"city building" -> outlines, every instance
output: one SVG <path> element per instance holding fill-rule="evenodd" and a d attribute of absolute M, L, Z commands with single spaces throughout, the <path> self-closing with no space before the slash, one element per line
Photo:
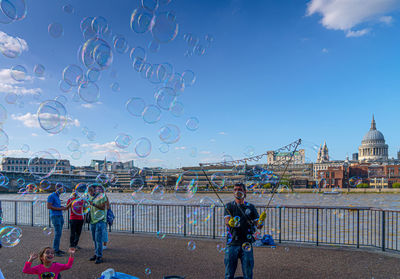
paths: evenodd
<path fill-rule="evenodd" d="M 323 147 L 320 146 L 317 157 L 317 163 L 320 163 L 329 162 L 329 156 L 328 149 L 325 141 Z"/>
<path fill-rule="evenodd" d="M 103 160 L 91 160 L 90 167 L 97 171 L 101 171 L 116 172 L 120 171 L 124 172 L 129 171 L 129 170 L 134 168 L 134 161 L 132 160 L 125 162 L 117 162 L 107 161 L 106 158 Z"/>
<path fill-rule="evenodd" d="M 362 140 L 361 146 L 359 148 L 358 157 L 360 162 L 371 162 L 378 161 L 383 162 L 388 160 L 388 146 L 385 142 L 384 136 L 381 132 L 376 129 L 376 123 L 373 116 L 372 118 L 370 130 L 366 133 Z"/>
<path fill-rule="evenodd" d="M 318 181 L 321 177 L 320 178 L 319 174 L 324 172 L 328 170 L 329 167 L 341 167 L 345 165 L 346 163 L 346 161 L 342 160 L 334 160 L 336 161 L 331 161 L 319 163 L 315 163 L 313 164 L 313 168 L 314 180 Z"/>
<path fill-rule="evenodd" d="M 42 173 L 47 173 L 51 172 L 58 173 L 69 173 L 71 170 L 71 168 L 69 160 L 59 160 L 43 158 L 26 158 L 6 157 L 2 157 L 0 165 L 0 171 L 19 172 Z"/>
<path fill-rule="evenodd" d="M 282 163 L 282 164 L 286 162 L 290 159 L 291 155 L 292 152 L 285 152 L 267 151 L 267 164 L 270 165 L 276 165 Z M 292 159 L 292 162 L 296 164 L 304 164 L 305 162 L 305 150 L 303 149 L 299 149 L 301 150 L 296 151 Z"/>

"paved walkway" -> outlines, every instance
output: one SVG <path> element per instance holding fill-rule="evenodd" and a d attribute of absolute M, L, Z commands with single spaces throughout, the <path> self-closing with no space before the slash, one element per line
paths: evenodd
<path fill-rule="evenodd" d="M 223 278 L 224 271 L 223 254 L 218 252 L 216 248 L 219 241 L 194 239 L 196 246 L 196 250 L 190 251 L 186 248 L 189 239 L 167 237 L 161 241 L 155 236 L 122 234 L 114 233 L 110 234 L 110 249 L 104 252 L 104 264 L 97 265 L 87 260 L 93 255 L 93 245 L 89 232 L 83 231 L 80 244 L 83 249 L 77 252 L 75 262 L 71 270 L 62 272 L 63 279 L 87 279 L 96 278 L 106 269 L 111 267 L 118 271 L 134 275 L 142 279 L 147 278 L 155 278 L 160 279 L 167 275 L 181 275 L 187 278 L 204 279 Z M 304 279 L 315 278 L 400 278 L 400 258 L 397 254 L 344 249 L 332 247 L 318 248 L 311 246 L 294 246 L 282 245 L 275 249 L 269 248 L 255 248 L 255 270 L 254 279 L 275 278 L 299 278 Z M 0 267 L 4 274 L 6 279 L 32 278 L 36 276 L 21 274 L 24 263 L 28 258 L 30 251 L 37 251 L 43 247 L 51 245 L 52 235 L 48 236 L 42 233 L 40 228 L 23 227 L 23 236 L 21 242 L 16 247 L 0 249 Z M 62 250 L 68 250 L 69 231 L 64 231 L 62 238 Z M 58 262 L 67 262 L 67 257 L 57 258 Z M 151 268 L 151 274 L 146 276 L 144 272 L 146 268 Z M 238 268 L 237 275 L 241 274 L 242 269 Z"/>

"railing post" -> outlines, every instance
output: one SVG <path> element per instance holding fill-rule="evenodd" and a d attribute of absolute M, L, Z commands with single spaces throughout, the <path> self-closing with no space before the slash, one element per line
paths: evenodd
<path fill-rule="evenodd" d="M 186 231 L 186 205 L 184 205 L 184 235 L 185 237 L 187 232 Z"/>
<path fill-rule="evenodd" d="M 133 235 L 135 231 L 134 226 L 135 228 L 135 205 L 133 204 L 131 205 L 131 209 L 132 225 L 132 229 L 131 231 Z"/>
<path fill-rule="evenodd" d="M 316 218 L 316 246 L 320 245 L 319 244 L 319 210 L 317 207 Z"/>
<path fill-rule="evenodd" d="M 214 205 L 213 210 L 213 239 L 217 238 L 216 237 L 216 218 L 215 216 L 216 212 L 216 208 Z"/>
<path fill-rule="evenodd" d="M 385 251 L 385 236 L 386 232 L 385 231 L 385 211 L 382 211 L 382 251 Z"/>
<path fill-rule="evenodd" d="M 359 217 L 360 213 L 358 208 L 357 210 L 357 248 L 359 248 L 360 234 L 360 222 Z"/>
<path fill-rule="evenodd" d="M 14 204 L 15 205 L 14 208 L 15 217 L 14 220 L 15 218 L 14 222 L 16 226 L 17 224 L 17 218 L 18 214 L 17 216 L 18 212 L 17 205 L 17 201 L 15 201 Z"/>
<path fill-rule="evenodd" d="M 157 205 L 157 218 L 156 216 L 157 220 L 157 232 L 161 231 L 160 230 L 160 226 L 159 213 L 159 205 Z"/>
<path fill-rule="evenodd" d="M 282 213 L 282 209 L 283 208 L 279 207 L 279 243 L 281 243 L 281 237 L 282 221 L 282 215 L 281 217 Z"/>
<path fill-rule="evenodd" d="M 34 207 L 34 201 L 32 201 L 31 204 L 31 225 L 33 228 L 34 224 L 34 211 L 33 213 Z"/>

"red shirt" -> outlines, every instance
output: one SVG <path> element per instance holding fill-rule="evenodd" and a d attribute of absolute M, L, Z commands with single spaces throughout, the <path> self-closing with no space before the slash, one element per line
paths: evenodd
<path fill-rule="evenodd" d="M 73 203 L 70 208 L 70 220 L 84 220 L 83 207 L 84 202 L 85 201 L 81 200 L 80 201 Z M 69 200 L 68 198 L 67 204 L 74 201 L 77 198 L 70 198 Z"/>

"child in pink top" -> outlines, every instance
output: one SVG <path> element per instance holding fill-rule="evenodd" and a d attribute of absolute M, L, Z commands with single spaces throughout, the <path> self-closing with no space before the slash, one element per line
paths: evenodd
<path fill-rule="evenodd" d="M 23 269 L 23 273 L 30 274 L 34 274 L 39 275 L 38 279 L 59 279 L 59 273 L 64 270 L 67 270 L 71 268 L 74 260 L 75 249 L 70 247 L 69 252 L 69 258 L 67 264 L 53 263 L 54 257 L 54 250 L 50 247 L 46 247 L 40 252 L 39 256 L 37 253 L 31 253 L 29 260 L 25 264 Z M 41 264 L 33 267 L 31 266 L 33 261 L 39 257 Z"/>

